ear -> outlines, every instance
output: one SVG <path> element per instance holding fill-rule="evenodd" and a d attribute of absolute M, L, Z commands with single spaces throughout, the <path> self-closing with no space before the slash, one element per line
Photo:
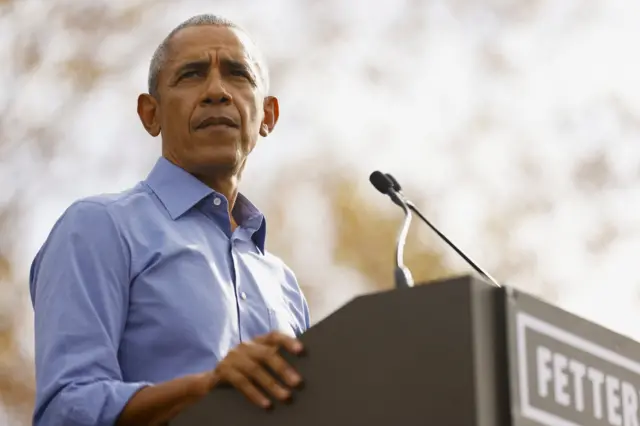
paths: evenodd
<path fill-rule="evenodd" d="M 151 136 L 155 137 L 159 135 L 161 128 L 157 114 L 159 107 L 157 100 L 152 96 L 148 94 L 142 94 L 138 96 L 137 111 L 140 119 L 145 129 Z"/>
<path fill-rule="evenodd" d="M 263 107 L 264 109 L 264 118 L 261 124 L 260 131 L 260 135 L 264 137 L 268 136 L 273 130 L 278 120 L 279 116 L 279 107 L 278 98 L 271 96 L 269 96 L 264 99 Z"/>

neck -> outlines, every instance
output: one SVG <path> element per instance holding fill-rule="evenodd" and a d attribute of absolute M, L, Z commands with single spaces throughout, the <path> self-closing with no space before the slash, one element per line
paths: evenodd
<path fill-rule="evenodd" d="M 163 155 L 170 161 L 188 171 L 195 177 L 209 187 L 226 198 L 228 203 L 228 213 L 232 229 L 235 229 L 237 225 L 233 217 L 232 212 L 236 202 L 238 193 L 238 187 L 243 166 L 239 172 L 225 168 L 214 168 L 195 170 L 189 170 L 182 166 L 180 162 L 175 160 L 171 154 L 163 151 Z"/>

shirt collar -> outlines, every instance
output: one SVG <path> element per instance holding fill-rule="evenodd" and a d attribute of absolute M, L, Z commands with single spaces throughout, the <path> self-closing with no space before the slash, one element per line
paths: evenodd
<path fill-rule="evenodd" d="M 146 179 L 145 182 L 157 196 L 166 209 L 173 220 L 177 219 L 203 199 L 215 192 L 192 175 L 163 157 L 160 157 Z"/>
<path fill-rule="evenodd" d="M 256 245 L 260 250 L 260 252 L 264 254 L 265 250 L 266 234 L 266 221 L 263 214 L 259 211 L 257 207 L 250 202 L 245 196 L 240 193 L 238 193 L 233 211 L 233 215 L 237 223 L 251 233 L 251 238 Z"/>
<path fill-rule="evenodd" d="M 178 219 L 202 200 L 213 195 L 222 196 L 189 173 L 161 156 L 149 174 L 145 182 L 156 195 L 164 206 L 173 220 Z M 266 222 L 262 213 L 243 195 L 239 193 L 237 197 L 233 212 L 234 217 L 238 224 L 249 231 L 254 242 L 263 253 L 266 239 Z"/>

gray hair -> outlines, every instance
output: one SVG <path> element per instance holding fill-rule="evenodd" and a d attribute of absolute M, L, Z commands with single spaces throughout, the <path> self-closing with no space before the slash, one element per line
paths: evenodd
<path fill-rule="evenodd" d="M 170 40 L 180 31 L 186 28 L 207 25 L 226 27 L 239 30 L 248 35 L 246 31 L 238 25 L 231 21 L 223 17 L 211 14 L 202 14 L 190 18 L 180 24 L 172 30 L 156 49 L 152 57 L 149 68 L 148 81 L 148 91 L 153 97 L 158 97 L 158 81 L 160 72 L 166 61 L 168 55 Z M 257 47 L 254 60 L 259 72 L 265 93 L 269 92 L 269 75 L 267 66 L 263 56 Z"/>

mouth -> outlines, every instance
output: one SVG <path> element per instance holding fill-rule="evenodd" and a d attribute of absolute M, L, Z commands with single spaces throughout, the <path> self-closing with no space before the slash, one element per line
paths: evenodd
<path fill-rule="evenodd" d="M 198 130 L 199 130 L 211 127 L 215 127 L 219 126 L 222 127 L 239 128 L 238 124 L 232 119 L 228 117 L 222 116 L 218 116 L 216 117 L 209 117 L 200 122 L 196 128 Z"/>

